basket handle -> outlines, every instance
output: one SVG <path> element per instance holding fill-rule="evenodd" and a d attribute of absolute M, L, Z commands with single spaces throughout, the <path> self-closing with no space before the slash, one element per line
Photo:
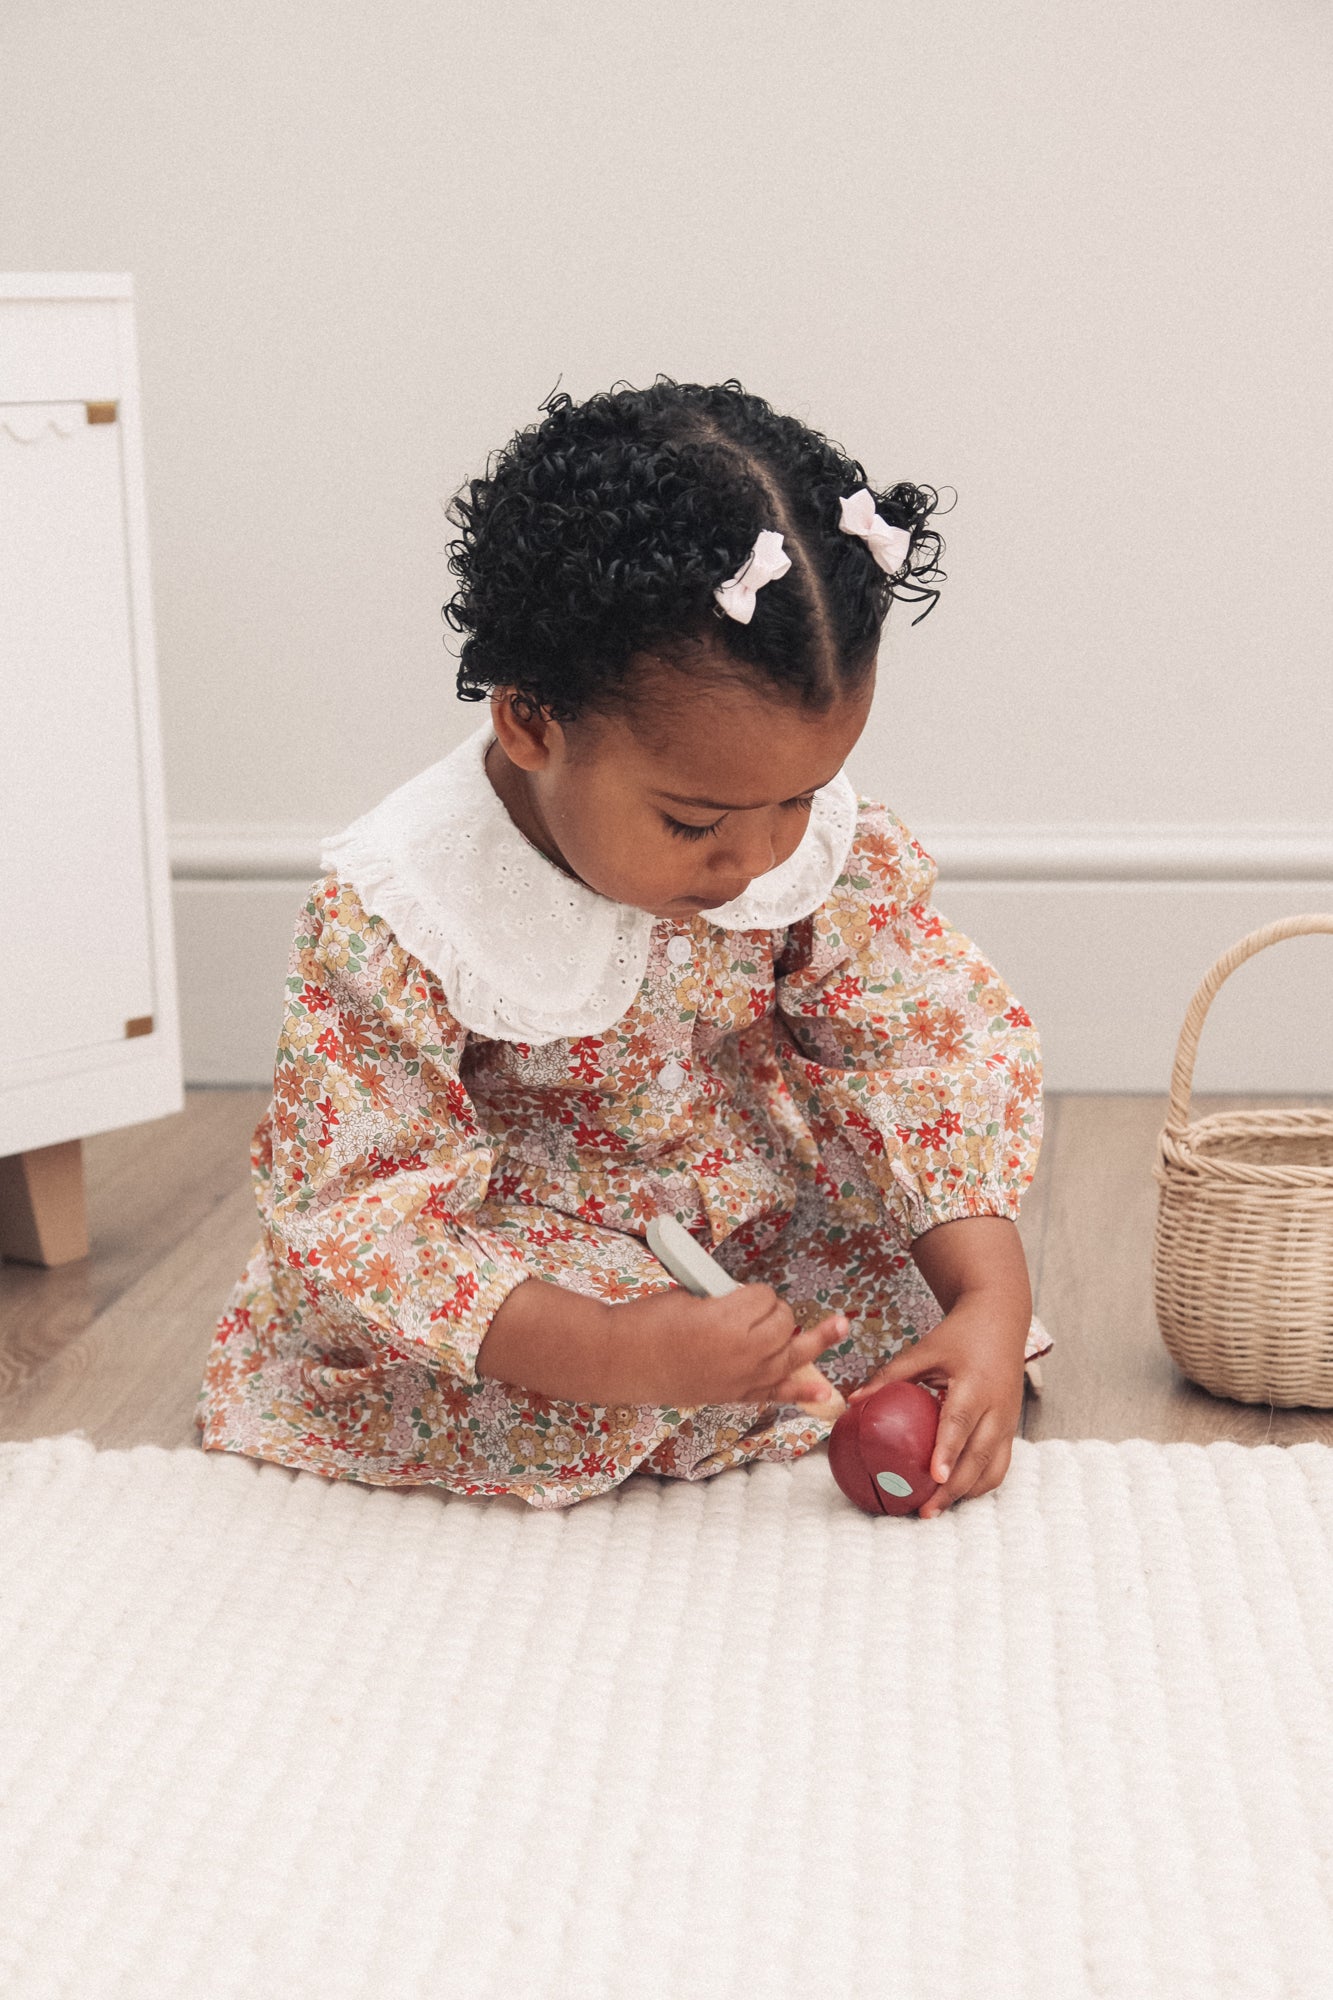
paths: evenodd
<path fill-rule="evenodd" d="M 1178 1141 L 1187 1127 L 1194 1066 L 1200 1034 L 1211 1003 L 1224 982 L 1241 963 L 1272 944 L 1295 935 L 1325 933 L 1333 934 L 1333 914 L 1306 914 L 1275 921 L 1243 937 L 1218 958 L 1199 985 L 1190 1003 L 1179 1038 L 1172 1075 L 1165 1132 Z"/>

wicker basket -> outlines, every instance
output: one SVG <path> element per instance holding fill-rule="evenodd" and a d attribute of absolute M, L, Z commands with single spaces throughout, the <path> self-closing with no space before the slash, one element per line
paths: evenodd
<path fill-rule="evenodd" d="M 1333 915 L 1308 915 L 1277 921 L 1244 937 L 1216 961 L 1193 997 L 1178 1041 L 1166 1124 L 1159 1138 L 1155 1175 L 1160 1187 L 1153 1265 L 1156 1314 L 1163 1341 L 1180 1372 L 1212 1393 L 1246 1403 L 1333 1407 L 1333 1111 L 1314 1109 L 1225 1112 L 1188 1123 L 1194 1063 L 1202 1026 L 1214 996 L 1235 967 L 1272 943 L 1296 935 L 1333 931 Z"/>

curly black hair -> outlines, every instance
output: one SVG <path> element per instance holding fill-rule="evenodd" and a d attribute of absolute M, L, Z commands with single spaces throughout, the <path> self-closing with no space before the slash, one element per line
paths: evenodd
<path fill-rule="evenodd" d="M 938 590 L 918 586 L 938 576 L 942 540 L 923 525 L 939 500 L 935 490 L 903 482 L 873 496 L 883 519 L 912 533 L 907 564 L 892 578 L 877 566 L 866 542 L 839 529 L 839 498 L 869 484 L 862 466 L 825 437 L 729 380 L 709 387 L 660 377 L 647 389 L 618 385 L 577 405 L 568 394 L 552 393 L 540 421 L 522 431 L 454 496 L 447 518 L 462 532 L 449 546 L 450 568 L 460 584 L 442 616 L 463 637 L 457 681 L 459 698 L 482 701 L 500 686 L 513 688 L 522 711 L 544 710 L 561 723 L 635 708 L 634 656 L 652 652 L 688 667 L 691 640 L 707 639 L 766 691 L 819 710 L 863 683 L 893 596 L 938 599 Z M 764 528 L 780 531 L 791 569 L 759 591 L 749 625 L 721 614 L 712 593 L 741 566 Z"/>

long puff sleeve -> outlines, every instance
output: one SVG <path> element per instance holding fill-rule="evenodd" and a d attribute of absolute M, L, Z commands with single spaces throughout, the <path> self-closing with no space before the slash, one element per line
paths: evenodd
<path fill-rule="evenodd" d="M 458 1071 L 467 1032 L 451 1017 L 438 984 L 402 948 L 382 920 L 367 917 L 353 889 L 331 876 L 315 887 L 299 921 L 291 953 L 269 1120 L 256 1136 L 252 1159 L 271 1269 L 333 1328 L 370 1341 L 390 1358 L 424 1361 L 474 1385 L 475 1360 L 492 1317 L 511 1289 L 530 1274 L 510 1240 L 477 1225 L 476 1212 L 487 1196 L 493 1159 Z"/>
<path fill-rule="evenodd" d="M 1039 1042 L 1029 1016 L 979 949 L 932 906 L 936 865 L 891 812 L 862 798 L 857 830 L 843 873 L 818 911 L 788 932 L 776 968 L 777 1056 L 799 1109 L 821 1147 L 839 1141 L 850 1150 L 909 1242 L 937 1225 L 966 1216 L 998 1215 L 1014 1219 L 1036 1169 L 1042 1122 Z"/>

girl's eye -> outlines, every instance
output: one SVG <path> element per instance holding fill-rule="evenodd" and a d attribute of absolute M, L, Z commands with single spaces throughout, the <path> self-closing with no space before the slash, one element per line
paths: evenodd
<path fill-rule="evenodd" d="M 708 826 L 691 826 L 690 820 L 674 820 L 668 811 L 661 815 L 678 840 L 707 840 L 710 834 L 715 834 L 727 816 L 723 813 L 723 820 L 709 820 Z M 808 791 L 804 798 L 785 798 L 782 803 L 801 812 L 808 812 L 815 803 L 815 794 Z"/>
<path fill-rule="evenodd" d="M 686 840 L 698 840 L 716 833 L 720 825 L 720 821 L 701 826 L 681 822 L 664 813 L 663 818 L 674 835 Z"/>

